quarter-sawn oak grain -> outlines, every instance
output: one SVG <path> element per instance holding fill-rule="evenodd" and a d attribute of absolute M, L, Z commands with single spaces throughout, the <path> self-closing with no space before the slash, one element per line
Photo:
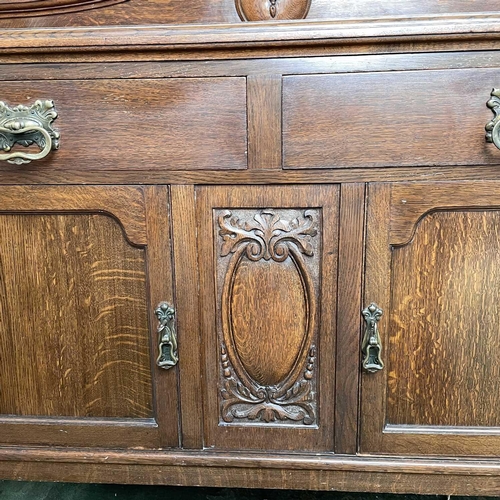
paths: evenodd
<path fill-rule="evenodd" d="M 132 0 L 115 5 L 48 16 L 25 16 L 0 21 L 0 99 L 15 104 L 54 98 L 59 114 L 54 126 L 62 131 L 61 148 L 44 161 L 23 165 L 0 164 L 0 220 L 5 225 L 0 254 L 21 293 L 4 292 L 13 328 L 1 322 L 3 351 L 16 353 L 3 364 L 14 383 L 2 392 L 22 415 L 1 414 L 0 478 L 28 479 L 456 494 L 494 495 L 498 492 L 500 471 L 496 402 L 497 214 L 499 209 L 500 151 L 484 141 L 484 126 L 493 116 L 486 103 L 492 88 L 500 84 L 499 19 L 492 2 L 387 0 L 382 2 L 313 0 L 306 21 L 249 23 L 239 20 L 234 0 Z M 115 330 L 138 323 L 141 331 L 125 345 L 104 351 L 111 361 L 92 390 L 99 392 L 97 399 L 53 398 L 55 386 L 67 395 L 64 379 L 95 370 L 86 358 L 100 354 Z M 380 322 L 385 370 L 374 375 L 360 372 L 361 309 L 373 301 L 385 310 Z M 159 336 L 155 307 L 165 300 L 174 306 L 180 363 L 166 372 L 156 366 Z M 96 328 L 84 298 L 76 305 L 70 294 L 88 298 L 90 293 L 102 302 L 135 300 L 125 313 L 103 316 L 109 322 Z M 113 281 L 89 281 L 87 259 L 108 254 Z M 52 325 L 30 308 L 27 299 L 36 295 L 56 316 Z M 68 228 L 88 227 L 97 220 L 85 246 Z M 44 358 L 34 363 L 20 352 L 24 342 Z M 70 372 L 56 371 L 69 355 L 77 354 Z M 12 395 L 21 384 L 37 397 Z M 271 15 L 271 0 L 254 6 Z M 127 271 L 140 265 L 140 276 L 130 280 Z M 85 383 L 76 382 L 70 391 L 84 393 Z M 55 283 L 54 294 L 38 295 Z M 84 349 L 90 336 L 98 347 Z M 255 253 L 263 240 L 268 252 Z M 278 15 L 287 1 L 276 1 Z M 71 316 L 76 326 L 63 327 Z M 64 283 L 85 285 L 66 289 Z"/>

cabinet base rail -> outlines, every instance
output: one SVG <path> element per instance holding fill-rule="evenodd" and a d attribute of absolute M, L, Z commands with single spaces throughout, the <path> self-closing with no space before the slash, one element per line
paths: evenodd
<path fill-rule="evenodd" d="M 476 494 L 495 496 L 500 490 L 500 459 L 471 459 L 458 461 L 454 459 L 402 458 L 366 456 L 341 456 L 302 454 L 287 455 L 252 453 L 241 454 L 221 452 L 179 451 L 106 450 L 4 447 L 0 451 L 0 479 L 51 481 L 171 485 L 188 486 L 298 489 L 455 495 Z"/>

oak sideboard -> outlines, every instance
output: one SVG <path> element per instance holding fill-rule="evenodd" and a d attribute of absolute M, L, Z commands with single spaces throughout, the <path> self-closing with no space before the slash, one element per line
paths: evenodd
<path fill-rule="evenodd" d="M 460 495 L 500 494 L 500 7 L 499 1 L 311 0 L 0 0 L 0 479 L 306 489 Z"/>

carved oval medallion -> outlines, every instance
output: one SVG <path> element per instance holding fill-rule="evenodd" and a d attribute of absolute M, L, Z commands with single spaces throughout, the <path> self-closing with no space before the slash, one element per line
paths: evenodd
<path fill-rule="evenodd" d="M 306 292 L 297 267 L 289 256 L 284 262 L 278 263 L 273 260 L 254 262 L 242 260 L 235 273 L 230 301 L 232 335 L 235 349 L 241 363 L 250 377 L 264 387 L 277 385 L 289 375 L 303 348 L 304 340 L 307 333 L 307 317 L 308 305 L 306 299 Z"/>
<path fill-rule="evenodd" d="M 245 209 L 235 211 L 223 210 L 218 213 L 220 263 L 226 262 L 218 271 L 219 279 L 223 278 L 221 305 L 222 315 L 221 364 L 223 381 L 221 389 L 222 404 L 221 414 L 223 422 L 279 422 L 285 425 L 296 423 L 311 425 L 316 421 L 315 376 L 316 350 L 313 343 L 316 327 L 316 297 L 315 284 L 318 268 L 317 252 L 321 245 L 318 235 L 318 210 L 285 209 L 281 210 L 268 209 L 257 211 Z"/>
<path fill-rule="evenodd" d="M 307 15 L 310 8 L 311 0 L 236 0 L 236 8 L 240 17 L 244 21 L 282 20 L 287 20 L 304 19 Z"/>

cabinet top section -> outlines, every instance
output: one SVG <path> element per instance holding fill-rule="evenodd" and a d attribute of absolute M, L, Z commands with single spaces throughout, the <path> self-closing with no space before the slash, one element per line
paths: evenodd
<path fill-rule="evenodd" d="M 179 54 L 174 58 L 182 59 L 214 57 L 214 53 L 225 53 L 223 57 L 240 58 L 302 54 L 320 55 L 328 53 L 419 51 L 426 45 L 428 50 L 442 50 L 445 44 L 451 44 L 447 50 L 457 50 L 461 48 L 494 48 L 500 37 L 500 13 L 491 13 L 377 18 L 370 19 L 313 21 L 309 20 L 246 22 L 221 24 L 175 25 L 107 26 L 45 27 L 41 21 L 49 18 L 37 18 L 40 22 L 35 26 L 0 30 L 0 55 L 7 56 L 38 53 L 69 53 L 150 51 Z"/>
<path fill-rule="evenodd" d="M 233 23 L 238 24 L 249 21 L 273 21 L 307 19 L 311 21 L 332 20 L 374 19 L 383 17 L 467 14 L 471 15 L 488 12 L 498 12 L 498 2 L 494 0 L 417 0 L 380 0 L 376 2 L 369 0 L 191 0 L 78 0 L 0 0 L 0 26 L 4 28 L 37 27 L 103 26 L 114 25 L 140 25 L 160 23 L 164 25 L 187 24 L 220 24 Z"/>

